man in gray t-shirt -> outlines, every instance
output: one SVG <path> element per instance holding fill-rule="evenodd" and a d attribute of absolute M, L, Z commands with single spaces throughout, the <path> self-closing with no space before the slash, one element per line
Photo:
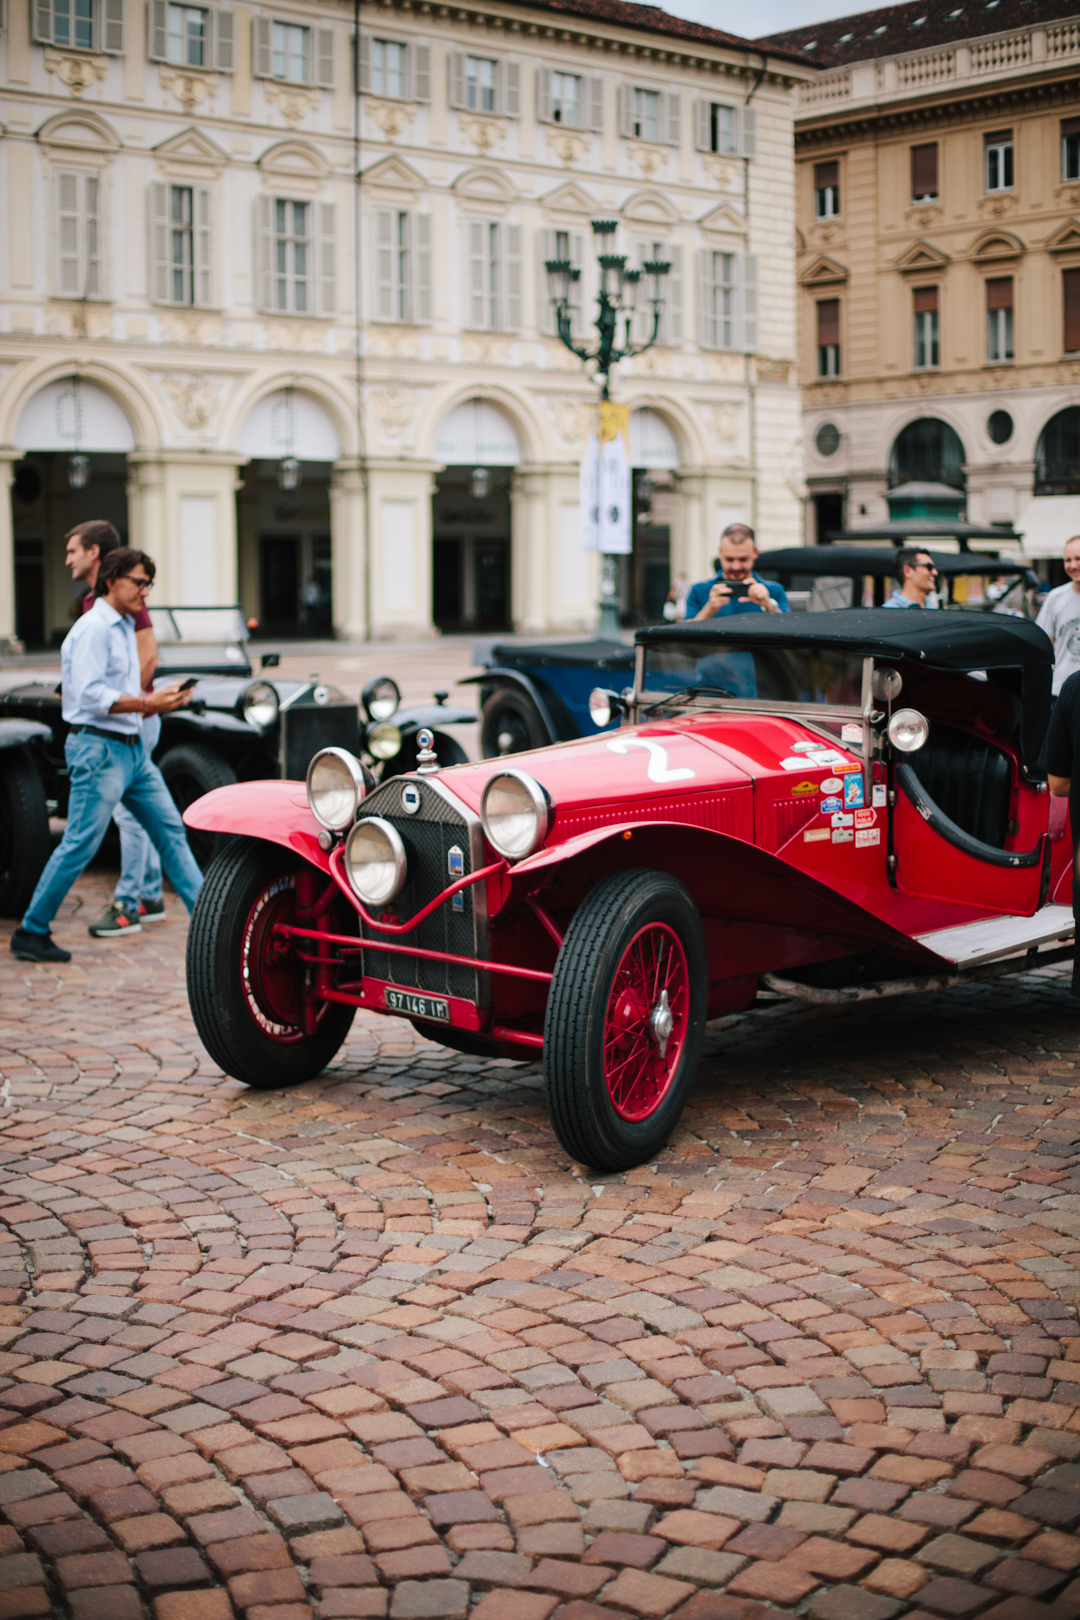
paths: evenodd
<path fill-rule="evenodd" d="M 1050 636 L 1055 648 L 1055 667 L 1052 690 L 1056 697 L 1067 678 L 1080 670 L 1080 535 L 1067 541 L 1064 551 L 1064 566 L 1070 582 L 1049 592 L 1037 617 L 1036 623 Z"/>

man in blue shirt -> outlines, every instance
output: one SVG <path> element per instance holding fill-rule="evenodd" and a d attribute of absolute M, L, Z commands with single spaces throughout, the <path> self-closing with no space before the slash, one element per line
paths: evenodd
<path fill-rule="evenodd" d="M 785 591 L 778 583 L 762 581 L 753 569 L 758 556 L 754 530 L 740 521 L 728 525 L 721 535 L 716 578 L 695 584 L 688 593 L 684 622 L 748 612 L 788 612 L 789 606 Z"/>
<path fill-rule="evenodd" d="M 134 618 L 151 587 L 156 567 L 143 552 L 118 546 L 101 561 L 95 586 L 96 602 L 74 625 L 62 647 L 62 714 L 70 729 L 64 746 L 71 786 L 64 837 L 47 864 L 21 924 L 11 936 L 11 953 L 22 961 L 68 963 L 72 955 L 51 940 L 50 925 L 68 891 L 97 851 L 116 805 L 122 802 L 140 822 L 157 849 L 167 876 L 190 911 L 202 884 L 202 875 L 190 852 L 182 820 L 156 766 L 152 764 L 143 746 L 142 718 L 174 710 L 188 700 L 178 685 L 147 693 L 142 690 Z"/>
<path fill-rule="evenodd" d="M 927 598 L 936 589 L 937 571 L 929 554 L 924 548 L 904 547 L 897 551 L 895 561 L 895 576 L 899 584 L 882 606 L 892 609 L 924 609 L 928 607 Z"/>

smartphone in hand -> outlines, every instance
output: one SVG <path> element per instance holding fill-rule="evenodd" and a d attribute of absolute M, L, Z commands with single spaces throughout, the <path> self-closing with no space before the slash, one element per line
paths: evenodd
<path fill-rule="evenodd" d="M 183 693 L 189 691 L 198 684 L 198 679 L 193 676 L 188 678 L 179 685 L 178 692 Z"/>

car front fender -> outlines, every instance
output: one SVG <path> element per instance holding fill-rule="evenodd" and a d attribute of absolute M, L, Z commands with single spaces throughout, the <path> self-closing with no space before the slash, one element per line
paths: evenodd
<path fill-rule="evenodd" d="M 550 743 L 576 739 L 580 734 L 561 702 L 550 690 L 541 687 L 540 683 L 516 670 L 499 666 L 491 666 L 481 675 L 471 675 L 458 682 L 459 685 L 476 684 L 496 690 L 501 686 L 511 686 L 526 694 L 536 707 L 547 729 Z"/>
<path fill-rule="evenodd" d="M 261 780 L 253 783 L 237 783 L 214 790 L 196 800 L 184 813 L 185 824 L 198 830 L 230 836 L 238 835 L 274 843 L 292 851 L 329 876 L 329 854 L 320 848 L 318 841 L 320 829 L 310 810 L 303 785 L 287 781 Z"/>
<path fill-rule="evenodd" d="M 52 735 L 51 727 L 41 723 L 22 719 L 0 719 L 0 749 L 8 749 L 50 740 Z"/>
<path fill-rule="evenodd" d="M 543 850 L 511 867 L 501 878 L 501 914 L 533 899 L 552 911 L 575 910 L 588 886 L 610 873 L 631 868 L 663 871 L 680 880 L 691 894 L 703 919 L 759 925 L 835 942 L 838 953 L 872 949 L 939 969 L 945 960 L 914 939 L 773 854 L 731 836 L 679 823 L 622 823 L 586 832 Z"/>

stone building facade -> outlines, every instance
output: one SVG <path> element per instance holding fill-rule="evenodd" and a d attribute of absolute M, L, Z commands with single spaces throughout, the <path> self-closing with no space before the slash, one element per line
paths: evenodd
<path fill-rule="evenodd" d="M 886 519 L 886 489 L 909 480 L 945 482 L 961 490 L 972 521 L 1017 525 L 1029 555 L 1056 557 L 1065 538 L 1080 531 L 1080 20 L 1074 0 L 1009 0 L 959 9 L 949 0 L 921 0 L 773 36 L 821 62 L 821 76 L 801 87 L 796 125 L 800 374 L 805 398 L 808 539 Z"/>
<path fill-rule="evenodd" d="M 224 6 L 139 0 L 6 0 L 0 44 L 0 192 L 6 242 L 0 258 L 0 637 L 48 644 L 69 622 L 71 594 L 59 540 L 86 515 L 107 515 L 159 560 L 160 601 L 209 605 L 238 601 L 267 631 L 389 636 L 459 629 L 583 629 L 595 624 L 596 560 L 577 548 L 577 465 L 597 386 L 554 336 L 542 261 L 564 254 L 581 266 L 579 325 L 585 335 L 596 290 L 592 218 L 616 220 L 618 249 L 636 262 L 660 254 L 672 264 L 660 344 L 619 368 L 614 396 L 632 408 L 632 460 L 653 476 L 622 582 L 628 614 L 651 608 L 670 572 L 705 573 L 721 522 L 737 513 L 756 522 L 766 545 L 789 544 L 801 534 L 802 450 L 795 352 L 792 126 L 795 88 L 813 74 L 791 51 L 772 51 L 617 0 L 580 0 L 566 7 L 468 0 L 451 11 L 408 0 L 361 5 L 357 68 L 352 5 L 298 0 Z"/>

